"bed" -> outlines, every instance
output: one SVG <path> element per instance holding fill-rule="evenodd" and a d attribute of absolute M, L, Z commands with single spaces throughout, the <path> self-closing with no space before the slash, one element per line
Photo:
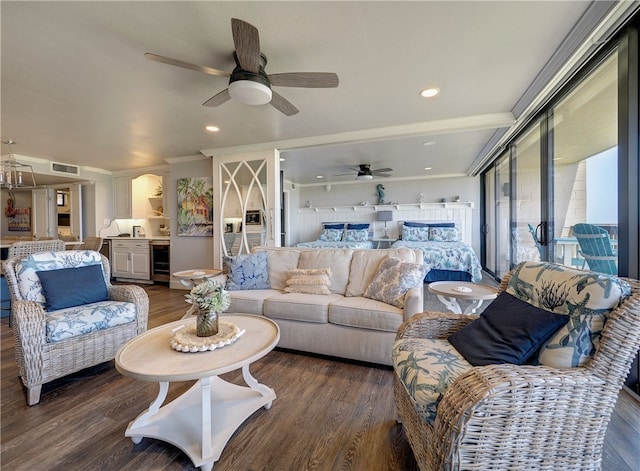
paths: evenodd
<path fill-rule="evenodd" d="M 322 223 L 321 232 L 319 238 L 314 241 L 296 243 L 295 247 L 304 248 L 337 248 L 360 249 L 372 249 L 374 245 L 372 240 L 373 236 L 373 229 L 371 223 L 350 223 L 346 222 L 342 223 L 330 222 Z"/>
<path fill-rule="evenodd" d="M 425 282 L 442 281 L 465 281 L 480 282 L 482 278 L 482 269 L 479 259 L 471 246 L 459 240 L 459 232 L 453 222 L 401 221 L 399 225 L 402 239 L 392 243 L 393 248 L 404 247 L 423 250 L 425 264 L 431 267 L 425 278 Z"/>

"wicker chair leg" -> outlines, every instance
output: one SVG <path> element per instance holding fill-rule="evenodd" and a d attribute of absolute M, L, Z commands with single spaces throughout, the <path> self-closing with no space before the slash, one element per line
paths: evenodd
<path fill-rule="evenodd" d="M 41 394 L 42 384 L 31 387 L 27 387 L 27 401 L 29 406 L 39 403 Z"/>

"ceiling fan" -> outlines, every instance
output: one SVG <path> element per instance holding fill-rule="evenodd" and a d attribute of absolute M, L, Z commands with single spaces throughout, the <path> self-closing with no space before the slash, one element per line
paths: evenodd
<path fill-rule="evenodd" d="M 232 72 L 228 72 L 150 53 L 144 53 L 147 59 L 202 72 L 210 75 L 229 77 L 229 86 L 203 103 L 203 106 L 219 106 L 232 98 L 245 104 L 254 105 L 260 105 L 269 103 L 288 117 L 300 112 L 293 104 L 271 88 L 273 86 L 311 88 L 336 88 L 339 82 L 338 77 L 335 73 L 312 72 L 299 72 L 285 73 L 266 75 L 265 68 L 267 61 L 266 56 L 260 52 L 259 34 L 257 28 L 243 20 L 231 18 L 233 41 L 236 49 L 233 55 L 236 66 Z"/>
<path fill-rule="evenodd" d="M 391 168 L 384 168 L 372 170 L 370 164 L 359 164 L 358 168 L 354 167 L 351 167 L 351 170 L 357 172 L 356 180 L 372 180 L 374 176 L 381 177 L 391 177 L 388 173 L 394 170 Z M 351 172 L 346 174 L 339 174 L 335 176 L 353 175 Z"/>

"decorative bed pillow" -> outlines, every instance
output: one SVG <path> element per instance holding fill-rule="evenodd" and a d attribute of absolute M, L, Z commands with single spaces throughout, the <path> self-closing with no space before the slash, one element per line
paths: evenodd
<path fill-rule="evenodd" d="M 414 227 L 403 225 L 402 240 L 407 241 L 424 242 L 429 240 L 429 227 Z"/>
<path fill-rule="evenodd" d="M 430 227 L 429 230 L 428 240 L 436 242 L 456 242 L 460 241 L 460 237 L 459 230 L 454 227 Z"/>
<path fill-rule="evenodd" d="M 364 229 L 368 230 L 370 226 L 370 224 L 368 223 L 360 223 L 358 224 L 354 223 L 350 223 L 348 224 L 347 225 L 347 229 Z"/>
<path fill-rule="evenodd" d="M 325 227 L 322 231 L 321 236 L 320 234 L 319 240 L 324 241 L 340 241 L 342 237 L 343 231 L 342 229 L 338 229 L 328 228 Z"/>
<path fill-rule="evenodd" d="M 289 277 L 285 291 L 291 293 L 320 294 L 329 294 L 331 293 L 328 287 L 331 283 L 330 281 L 331 271 L 329 268 L 319 268 L 315 269 L 295 269 L 289 270 Z"/>
<path fill-rule="evenodd" d="M 455 222 L 443 222 L 435 223 L 431 222 L 428 224 L 430 228 L 445 227 L 450 228 L 454 228 L 455 226 Z"/>
<path fill-rule="evenodd" d="M 345 232 L 344 241 L 349 242 L 358 242 L 367 241 L 369 238 L 368 229 L 350 229 L 348 228 Z"/>
<path fill-rule="evenodd" d="M 345 224 L 343 223 L 325 223 L 323 226 L 324 229 L 337 229 L 341 231 L 344 229 Z"/>
<path fill-rule="evenodd" d="M 404 296 L 408 290 L 422 284 L 425 276 L 428 270 L 428 266 L 407 262 L 395 257 L 387 257 L 380 264 L 363 295 L 364 297 L 380 301 L 402 309 L 404 306 Z"/>
<path fill-rule="evenodd" d="M 416 222 L 408 221 L 404 221 L 403 224 L 403 226 L 412 227 L 429 227 L 430 224 L 428 223 Z"/>
<path fill-rule="evenodd" d="M 568 321 L 568 316 L 554 313 L 533 306 L 503 291 L 484 311 L 480 317 L 449 337 L 449 341 L 464 357 L 471 364 L 475 366 L 506 363 L 520 365 L 526 362 L 537 352 L 541 345 Z"/>
<path fill-rule="evenodd" d="M 224 263 L 228 265 L 229 269 L 228 277 L 226 285 L 226 290 L 244 290 L 269 289 L 270 285 L 268 277 L 267 260 L 267 252 L 255 252 L 257 253 L 239 255 L 231 257 L 224 257 Z"/>
<path fill-rule="evenodd" d="M 77 268 L 67 268 L 36 272 L 40 280 L 45 301 L 45 311 L 53 311 L 108 300 L 108 292 L 101 265 L 96 264 Z"/>

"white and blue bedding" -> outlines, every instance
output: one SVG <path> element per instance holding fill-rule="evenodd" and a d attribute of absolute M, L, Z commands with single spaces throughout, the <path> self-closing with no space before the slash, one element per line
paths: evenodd
<path fill-rule="evenodd" d="M 305 248 L 336 248 L 359 249 L 373 249 L 373 243 L 371 240 L 361 241 L 327 241 L 317 240 L 315 241 L 297 243 L 294 247 Z"/>
<path fill-rule="evenodd" d="M 472 247 L 462 242 L 411 241 L 399 240 L 392 244 L 392 248 L 405 247 L 415 249 L 422 249 L 424 256 L 424 263 L 431 267 L 431 271 L 444 272 L 456 272 L 468 275 L 472 282 L 480 282 L 482 279 L 482 270 L 480 262 Z M 434 279 L 429 279 L 429 273 L 425 281 L 437 281 Z"/>

